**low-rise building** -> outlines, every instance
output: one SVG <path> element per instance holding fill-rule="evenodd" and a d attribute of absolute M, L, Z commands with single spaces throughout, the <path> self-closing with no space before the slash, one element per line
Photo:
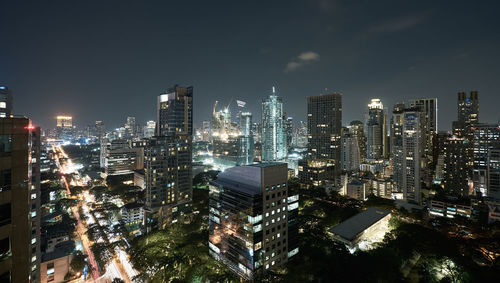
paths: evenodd
<path fill-rule="evenodd" d="M 467 218 L 471 218 L 473 214 L 473 208 L 469 200 L 463 200 L 465 201 L 457 200 L 452 200 L 452 199 L 444 201 L 440 200 L 430 199 L 428 202 L 429 213 L 429 217 L 444 217 L 453 218 L 458 215 Z"/>
<path fill-rule="evenodd" d="M 375 208 L 368 208 L 368 209 L 348 219 L 329 230 L 329 232 L 332 236 L 334 240 L 345 244 L 348 249 L 352 252 L 356 251 L 358 249 L 363 250 L 367 250 L 371 249 L 373 244 L 382 240 L 385 234 L 389 230 L 388 226 L 388 222 L 391 216 L 390 212 L 386 210 Z"/>
<path fill-rule="evenodd" d="M 358 200 L 362 200 L 362 201 L 367 199 L 370 193 L 369 188 L 365 182 L 361 180 L 354 180 L 347 184 L 347 196 Z"/>

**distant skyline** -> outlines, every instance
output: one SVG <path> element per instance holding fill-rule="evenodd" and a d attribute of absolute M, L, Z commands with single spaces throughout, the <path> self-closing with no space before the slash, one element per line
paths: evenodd
<path fill-rule="evenodd" d="M 13 91 L 15 114 L 26 115 L 47 130 L 55 127 L 55 117 L 60 114 L 72 115 L 76 124 L 81 127 L 102 119 L 108 130 L 124 124 L 127 116 L 135 116 L 140 123 L 155 119 L 156 97 L 174 84 L 194 86 L 194 120 L 196 125 L 211 118 L 212 107 L 215 101 L 226 104 L 233 98 L 246 101 L 255 121 L 260 121 L 261 102 L 275 85 L 284 103 L 284 111 L 296 120 L 306 120 L 306 97 L 320 94 L 325 90 L 343 93 L 343 125 L 353 120 L 363 120 L 370 98 L 380 98 L 389 113 L 396 102 L 425 97 L 438 97 L 440 130 L 449 130 L 457 116 L 456 107 L 457 92 L 479 90 L 480 122 L 497 122 L 500 117 L 497 109 L 500 89 L 500 19 L 497 15 L 500 5 L 497 1 L 340 1 L 312 0 L 308 1 L 184 1 L 177 3 L 154 1 L 2 1 L 0 8 L 4 12 L 0 18 L 0 83 Z"/>

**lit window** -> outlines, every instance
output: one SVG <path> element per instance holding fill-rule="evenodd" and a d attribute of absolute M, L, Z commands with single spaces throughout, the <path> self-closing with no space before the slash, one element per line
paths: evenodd
<path fill-rule="evenodd" d="M 0 108 L 1 108 L 5 109 L 6 107 L 6 102 L 0 102 Z"/>

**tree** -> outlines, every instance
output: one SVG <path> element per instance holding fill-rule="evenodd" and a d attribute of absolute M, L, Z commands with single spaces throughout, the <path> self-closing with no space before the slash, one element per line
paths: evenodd
<path fill-rule="evenodd" d="M 83 270 L 83 269 L 86 264 L 86 260 L 85 262 L 86 257 L 82 252 L 78 251 L 73 255 L 73 257 L 70 264 L 71 269 L 75 272 L 79 272 Z"/>

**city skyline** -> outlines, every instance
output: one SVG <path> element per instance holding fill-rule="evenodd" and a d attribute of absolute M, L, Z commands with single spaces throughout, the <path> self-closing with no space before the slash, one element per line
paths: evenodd
<path fill-rule="evenodd" d="M 482 121 L 495 122 L 499 119 L 494 106 L 496 91 L 500 86 L 494 75 L 498 72 L 500 57 L 496 52 L 500 42 L 494 28 L 499 21 L 493 13 L 500 4 L 490 3 L 480 5 L 454 1 L 451 9 L 449 3 L 420 2 L 416 4 L 398 3 L 391 5 L 368 4 L 362 10 L 358 2 L 329 1 L 287 2 L 232 6 L 224 3 L 178 4 L 171 6 L 166 4 L 124 5 L 81 3 L 48 7 L 38 2 L 28 6 L 18 3 L 3 3 L 0 7 L 8 12 L 0 21 L 0 29 L 6 42 L 0 48 L 0 61 L 5 68 L 0 68 L 1 84 L 11 88 L 14 98 L 14 113 L 27 115 L 45 129 L 53 127 L 56 115 L 65 114 L 73 116 L 76 124 L 82 126 L 101 120 L 111 127 L 117 127 L 128 116 L 135 116 L 141 124 L 156 117 L 151 102 L 172 84 L 194 85 L 199 97 L 194 106 L 194 121 L 197 126 L 210 119 L 211 105 L 222 96 L 226 102 L 232 97 L 245 101 L 257 120 L 261 101 L 273 85 L 279 89 L 284 103 L 284 110 L 297 121 L 306 119 L 305 96 L 317 95 L 326 89 L 344 94 L 343 125 L 353 120 L 363 120 L 366 106 L 371 98 L 380 98 L 386 106 L 416 98 L 437 97 L 441 102 L 439 106 L 439 130 L 450 130 L 452 121 L 456 119 L 455 98 L 457 92 L 478 90 L 481 96 Z M 175 24 L 186 14 L 197 20 Z M 92 25 L 82 14 L 93 13 Z M 173 37 L 186 44 L 172 44 Z M 469 20 L 456 22 L 460 17 Z"/>

